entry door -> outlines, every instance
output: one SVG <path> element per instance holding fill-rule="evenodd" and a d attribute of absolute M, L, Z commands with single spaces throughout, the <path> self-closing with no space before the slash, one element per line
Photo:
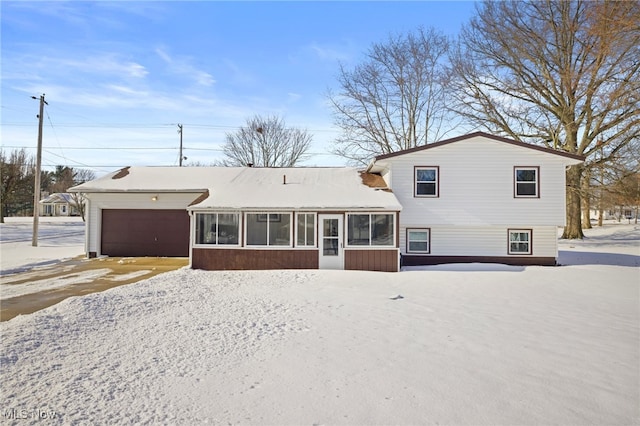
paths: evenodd
<path fill-rule="evenodd" d="M 320 269 L 344 269 L 343 233 L 343 215 L 319 215 L 320 235 L 319 266 Z"/>

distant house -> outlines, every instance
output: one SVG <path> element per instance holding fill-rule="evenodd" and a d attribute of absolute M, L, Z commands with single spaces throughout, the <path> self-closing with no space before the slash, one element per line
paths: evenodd
<path fill-rule="evenodd" d="M 40 211 L 40 216 L 79 216 L 80 214 L 76 202 L 73 198 L 72 194 L 68 193 L 53 193 L 38 202 L 41 204 Z"/>
<path fill-rule="evenodd" d="M 364 172 L 348 167 L 322 168 L 129 167 L 70 189 L 86 195 L 87 227 L 86 246 L 87 256 L 189 256 L 192 268 L 216 270 L 235 269 L 340 269 L 398 271 L 401 265 L 416 265 L 452 262 L 497 262 L 511 264 L 555 264 L 557 257 L 557 227 L 565 224 L 565 168 L 583 161 L 581 157 L 482 133 L 469 135 L 375 158 Z"/>

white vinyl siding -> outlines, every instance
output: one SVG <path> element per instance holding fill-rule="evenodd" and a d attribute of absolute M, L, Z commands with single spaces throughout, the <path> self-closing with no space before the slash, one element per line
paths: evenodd
<path fill-rule="evenodd" d="M 508 226 L 500 227 L 470 227 L 466 226 L 438 227 L 430 227 L 430 252 L 427 256 L 479 256 L 504 257 L 509 256 L 509 240 L 508 231 L 520 229 Z M 552 226 L 529 228 L 533 237 L 532 244 L 533 252 L 526 256 L 547 257 L 557 257 L 557 227 Z M 410 255 L 419 253 L 407 253 L 406 249 L 407 245 L 405 229 L 400 231 L 401 238 L 400 245 L 403 254 Z M 411 230 L 417 226 L 410 226 Z"/>
<path fill-rule="evenodd" d="M 400 216 L 400 224 L 415 227 L 426 227 L 454 225 L 479 226 L 504 225 L 527 228 L 546 225 L 561 226 L 565 224 L 565 159 L 554 155 L 479 137 L 382 160 L 388 165 L 391 176 L 385 178 L 393 183 L 391 189 L 403 207 Z M 514 167 L 524 164 L 539 164 L 539 198 L 514 198 Z M 414 168 L 423 164 L 437 164 L 439 168 L 439 197 L 414 197 Z"/>

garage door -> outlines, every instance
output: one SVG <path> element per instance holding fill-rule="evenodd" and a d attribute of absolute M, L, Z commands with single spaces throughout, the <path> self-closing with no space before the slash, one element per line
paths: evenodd
<path fill-rule="evenodd" d="M 189 217 L 186 210 L 140 210 L 104 209 L 102 214 L 101 251 L 102 255 L 117 256 L 148 256 L 189 257 Z"/>

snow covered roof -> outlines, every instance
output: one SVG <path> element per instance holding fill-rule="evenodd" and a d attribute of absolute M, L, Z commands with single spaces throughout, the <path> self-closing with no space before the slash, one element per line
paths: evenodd
<path fill-rule="evenodd" d="M 73 200 L 72 195 L 68 193 L 54 193 L 39 201 L 39 202 L 43 204 L 56 203 L 68 203 L 75 204 L 75 200 Z"/>
<path fill-rule="evenodd" d="M 199 197 L 188 209 L 360 209 L 379 209 L 399 211 L 403 209 L 395 196 L 386 186 L 383 180 L 371 175 L 361 173 L 355 168 L 340 167 L 332 168 L 305 168 L 209 167 L 130 167 L 107 175 L 101 178 L 73 187 L 68 191 L 89 193 L 110 192 L 188 192 L 208 193 L 208 196 Z"/>

